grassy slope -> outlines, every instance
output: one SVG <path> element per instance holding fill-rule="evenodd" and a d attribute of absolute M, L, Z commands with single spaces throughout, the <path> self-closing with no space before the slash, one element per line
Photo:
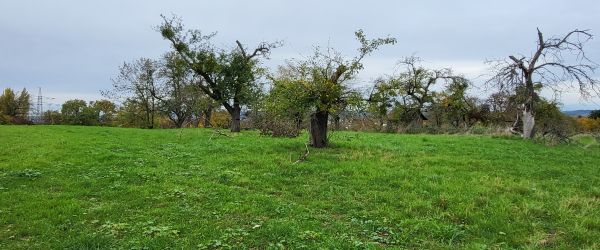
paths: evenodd
<path fill-rule="evenodd" d="M 303 151 L 305 138 L 290 139 L 263 137 L 254 132 L 244 132 L 231 138 L 215 136 L 211 140 L 212 130 L 152 130 L 88 127 L 50 126 L 0 126 L 0 248 L 64 248 L 199 247 L 232 246 L 236 248 L 265 247 L 349 248 L 412 247 L 428 248 L 549 246 L 563 248 L 600 247 L 600 149 L 571 146 L 549 147 L 515 139 L 479 136 L 427 135 L 406 135 L 342 132 L 333 134 L 333 148 L 311 151 L 307 162 L 291 165 Z"/>

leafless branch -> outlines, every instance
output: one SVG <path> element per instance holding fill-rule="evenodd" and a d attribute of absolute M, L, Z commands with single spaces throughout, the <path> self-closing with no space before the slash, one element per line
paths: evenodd
<path fill-rule="evenodd" d="M 305 143 L 305 149 L 306 149 L 304 154 L 300 156 L 298 160 L 293 163 L 293 165 L 298 164 L 296 163 L 304 162 L 307 158 L 310 152 L 309 151 L 308 143 Z"/>
<path fill-rule="evenodd" d="M 501 89 L 505 89 L 510 87 L 523 86 L 527 85 L 527 88 L 532 91 L 533 83 L 539 83 L 547 87 L 557 84 L 567 84 L 576 83 L 582 96 L 585 98 L 591 96 L 591 91 L 599 95 L 598 80 L 593 77 L 598 64 L 589 59 L 584 50 L 584 44 L 594 37 L 588 30 L 573 30 L 561 37 L 553 37 L 545 39 L 541 31 L 537 30 L 538 45 L 536 50 L 532 57 L 528 58 L 523 56 L 509 56 L 509 60 L 500 60 L 487 62 L 495 74 L 485 83 L 495 85 Z M 571 59 L 576 63 L 570 63 L 567 59 Z M 570 56 L 575 58 L 565 57 Z"/>

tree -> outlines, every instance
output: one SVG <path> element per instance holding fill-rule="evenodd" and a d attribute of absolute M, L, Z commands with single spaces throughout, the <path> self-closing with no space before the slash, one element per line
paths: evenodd
<path fill-rule="evenodd" d="M 96 113 L 99 115 L 96 118 L 98 124 L 103 125 L 111 125 L 115 117 L 116 113 L 116 105 L 112 102 L 108 100 L 100 100 L 93 102 L 90 104 L 90 108 Z"/>
<path fill-rule="evenodd" d="M 585 132 L 589 132 L 596 133 L 600 132 L 600 119 L 594 119 L 587 117 L 578 117 L 576 121 L 579 127 Z"/>
<path fill-rule="evenodd" d="M 445 90 L 438 95 L 438 103 L 442 108 L 444 113 L 444 117 L 453 127 L 458 127 L 462 124 L 466 128 L 470 127 L 475 122 L 472 120 L 482 120 L 478 115 L 480 111 L 478 107 L 476 98 L 467 96 L 466 92 L 469 86 L 469 82 L 464 78 L 458 77 L 448 83 Z"/>
<path fill-rule="evenodd" d="M 562 37 L 553 37 L 545 39 L 542 32 L 537 29 L 537 48 L 531 57 L 519 55 L 510 55 L 507 60 L 498 60 L 490 63 L 495 74 L 488 82 L 496 85 L 501 89 L 510 89 L 516 86 L 523 86 L 525 91 L 525 99 L 522 103 L 523 107 L 522 115 L 523 125 L 523 138 L 530 139 L 535 136 L 535 100 L 536 92 L 535 85 L 539 84 L 543 87 L 553 88 L 561 84 L 577 83 L 582 96 L 586 97 L 590 95 L 590 91 L 596 92 L 597 81 L 592 77 L 597 65 L 587 57 L 583 45 L 593 37 L 588 31 L 575 29 Z"/>
<path fill-rule="evenodd" d="M 270 90 L 266 96 L 262 99 L 261 108 L 263 118 L 259 125 L 262 134 L 268 134 L 274 136 L 294 137 L 299 135 L 304 119 L 308 112 L 310 107 L 307 98 L 306 90 L 302 84 L 298 84 L 294 77 L 293 71 L 287 71 L 291 68 L 285 67 L 279 67 L 277 77 L 272 78 L 272 85 Z"/>
<path fill-rule="evenodd" d="M 62 114 L 59 112 L 55 110 L 47 110 L 46 112 L 45 110 L 42 116 L 42 117 L 44 124 L 53 125 L 61 124 L 62 122 Z"/>
<path fill-rule="evenodd" d="M 216 108 L 221 105 L 205 94 L 195 85 L 191 85 L 187 88 L 193 89 L 190 93 L 197 93 L 194 95 L 190 95 L 192 105 L 192 112 L 196 122 L 196 127 L 199 127 L 201 122 L 203 127 L 207 128 L 212 127 L 211 119 L 213 112 Z"/>
<path fill-rule="evenodd" d="M 488 106 L 490 113 L 490 119 L 492 123 L 496 124 L 500 124 L 504 125 L 516 117 L 516 111 L 517 107 L 510 101 L 511 95 L 510 90 L 502 90 L 495 93 L 493 93 L 485 100 L 485 104 Z"/>
<path fill-rule="evenodd" d="M 356 91 L 352 90 L 349 86 L 349 81 L 355 77 L 359 71 L 363 69 L 362 59 L 383 45 L 396 43 L 396 39 L 390 37 L 368 40 L 361 29 L 354 33 L 361 45 L 358 50 L 358 55 L 350 59 L 344 57 L 338 52 L 331 48 L 328 48 L 324 51 L 317 47 L 312 57 L 302 60 L 297 60 L 289 61 L 283 75 L 276 81 L 289 81 L 302 87 L 300 93 L 292 93 L 303 96 L 299 99 L 302 106 L 309 107 L 310 111 L 310 120 L 309 131 L 310 137 L 309 142 L 312 147 L 320 148 L 328 146 L 328 139 L 327 135 L 329 118 L 331 113 L 338 114 L 349 104 L 351 99 L 357 95 Z"/>
<path fill-rule="evenodd" d="M 386 78 L 380 78 L 375 81 L 375 84 L 367 100 L 368 104 L 368 109 L 370 113 L 375 115 L 375 117 L 378 121 L 378 130 L 382 130 L 384 128 L 384 124 L 388 121 L 388 115 L 390 108 L 394 106 L 395 99 L 398 95 L 397 90 L 390 83 Z"/>
<path fill-rule="evenodd" d="M 443 83 L 448 87 L 450 92 L 447 101 L 452 101 L 456 109 L 462 109 L 464 105 L 464 94 L 468 86 L 468 82 L 464 77 L 460 76 L 454 75 L 451 69 L 447 68 L 441 69 L 427 69 L 420 65 L 421 59 L 413 56 L 400 61 L 399 66 L 406 67 L 404 71 L 398 74 L 383 80 L 387 89 L 389 98 L 394 101 L 394 113 L 398 122 L 415 123 L 420 126 L 427 120 L 426 111 L 431 109 L 435 101 L 437 93 L 431 89 L 437 84 Z M 441 121 L 441 117 L 436 120 Z"/>
<path fill-rule="evenodd" d="M 253 50 L 247 50 L 240 42 L 236 41 L 237 47 L 232 50 L 217 49 L 210 41 L 217 33 L 204 35 L 198 30 L 185 30 L 179 18 L 168 19 L 163 16 L 164 23 L 158 28 L 163 38 L 169 41 L 174 49 L 181 57 L 186 67 L 194 72 L 200 80 L 196 81 L 197 86 L 208 96 L 222 105 L 231 116 L 231 132 L 240 132 L 241 110 L 243 106 L 251 104 L 259 95 L 261 87 L 257 79 L 262 70 L 259 66 L 259 57 L 267 57 L 271 50 L 279 45 L 279 43 L 262 43 Z"/>
<path fill-rule="evenodd" d="M 192 85 L 195 80 L 189 69 L 185 67 L 185 63 L 177 53 L 168 53 L 163 56 L 158 74 L 162 81 L 152 94 L 156 98 L 160 101 L 160 110 L 174 123 L 177 128 L 181 128 L 190 119 L 194 112 L 194 96 L 201 95 L 200 90 Z"/>
<path fill-rule="evenodd" d="M 588 118 L 593 119 L 600 119 L 600 110 L 593 110 L 593 112 L 592 110 L 588 116 Z"/>
<path fill-rule="evenodd" d="M 535 104 L 537 125 L 536 126 L 539 133 L 544 138 L 553 140 L 560 142 L 568 141 L 571 136 L 575 134 L 576 121 L 572 118 L 566 115 L 560 111 L 558 102 L 553 101 L 549 101 L 541 97 Z"/>
<path fill-rule="evenodd" d="M 140 103 L 133 99 L 126 99 L 119 108 L 116 115 L 115 121 L 117 126 L 124 127 L 147 127 L 146 117 L 144 114 L 144 109 Z"/>
<path fill-rule="evenodd" d="M 84 100 L 76 99 L 72 99 L 74 100 L 69 100 L 63 103 L 61 109 L 64 124 L 79 125 L 92 125 L 96 119 L 95 112 L 88 108 L 87 104 Z"/>
<path fill-rule="evenodd" d="M 143 115 L 144 119 L 144 123 L 142 126 L 150 129 L 154 128 L 155 122 L 155 117 L 158 110 L 158 101 L 155 96 L 158 91 L 157 80 L 157 62 L 153 60 L 145 58 L 141 58 L 131 63 L 124 63 L 119 69 L 119 75 L 113 80 L 113 89 L 108 91 L 103 91 L 102 94 L 106 97 L 119 100 L 120 99 L 128 100 L 136 103 Z"/>
<path fill-rule="evenodd" d="M 11 88 L 6 88 L 0 98 L 0 123 L 24 123 L 27 121 L 30 104 L 30 96 L 26 89 L 23 89 L 18 96 L 15 93 Z"/>

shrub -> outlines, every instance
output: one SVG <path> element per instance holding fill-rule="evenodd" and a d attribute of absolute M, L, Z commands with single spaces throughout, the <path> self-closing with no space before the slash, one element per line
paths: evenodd
<path fill-rule="evenodd" d="M 600 132 L 600 118 L 593 119 L 591 118 L 585 117 L 581 117 L 576 120 L 577 125 L 584 131 L 582 132 Z"/>
<path fill-rule="evenodd" d="M 268 118 L 263 121 L 260 127 L 261 134 L 265 135 L 269 135 L 277 137 L 297 137 L 300 133 L 301 127 L 299 121 L 295 121 L 290 119 L 288 119 L 281 117 L 273 116 Z"/>

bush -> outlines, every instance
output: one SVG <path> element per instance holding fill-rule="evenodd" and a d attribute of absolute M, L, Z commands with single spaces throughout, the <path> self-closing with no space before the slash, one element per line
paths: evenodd
<path fill-rule="evenodd" d="M 541 100 L 536 106 L 538 111 L 536 115 L 536 128 L 543 140 L 553 143 L 557 143 L 568 142 L 570 137 L 577 133 L 577 124 L 575 120 L 561 112 L 556 103 Z"/>
<path fill-rule="evenodd" d="M 301 127 L 298 121 L 293 120 L 275 116 L 263 120 L 263 121 L 260 127 L 261 134 L 265 135 L 269 135 L 277 137 L 290 137 L 290 138 L 299 136 Z"/>
<path fill-rule="evenodd" d="M 600 132 L 600 118 L 592 119 L 593 118 L 581 117 L 576 120 L 577 125 L 580 127 L 583 132 L 589 132 L 587 133 L 594 132 Z"/>
<path fill-rule="evenodd" d="M 469 133 L 474 134 L 479 134 L 477 135 L 486 134 L 489 132 L 489 128 L 478 124 L 474 126 L 469 129 Z"/>
<path fill-rule="evenodd" d="M 212 116 L 211 117 L 211 123 L 212 127 L 217 128 L 221 128 L 226 129 L 224 128 L 229 128 L 231 121 L 231 117 L 228 112 L 224 111 L 220 110 L 222 111 L 213 112 Z"/>

